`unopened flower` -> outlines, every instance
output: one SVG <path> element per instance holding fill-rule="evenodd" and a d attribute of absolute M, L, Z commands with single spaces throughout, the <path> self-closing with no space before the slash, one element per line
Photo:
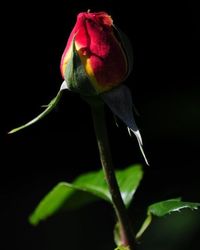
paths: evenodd
<path fill-rule="evenodd" d="M 69 89 L 77 92 L 83 95 L 96 95 L 112 89 L 112 88 L 121 84 L 126 77 L 128 72 L 128 62 L 125 50 L 119 36 L 116 37 L 112 18 L 107 13 L 103 12 L 94 13 L 86 12 L 78 14 L 76 23 L 69 37 L 66 47 L 62 56 L 60 68 L 61 69 L 61 73 L 66 82 Z"/>
<path fill-rule="evenodd" d="M 85 12 L 78 14 L 76 23 L 70 35 L 65 49 L 62 56 L 60 67 L 61 73 L 64 80 L 56 97 L 52 100 L 44 111 L 34 119 L 26 124 L 11 131 L 8 133 L 13 133 L 31 125 L 45 116 L 56 106 L 60 99 L 63 91 L 67 89 L 78 93 L 86 99 L 92 97 L 99 99 L 108 105 L 112 112 L 125 123 L 128 129 L 129 133 L 133 132 L 137 139 L 140 149 L 147 164 L 149 164 L 145 156 L 142 145 L 142 139 L 134 118 L 132 109 L 133 105 L 130 91 L 126 86 L 122 84 L 129 74 L 132 68 L 133 61 L 132 50 L 130 43 L 126 36 L 113 25 L 113 20 L 107 13 L 103 12 L 92 13 L 88 12 Z"/>

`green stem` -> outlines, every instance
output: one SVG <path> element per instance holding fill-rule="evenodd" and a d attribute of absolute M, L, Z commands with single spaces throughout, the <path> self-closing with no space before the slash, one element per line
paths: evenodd
<path fill-rule="evenodd" d="M 111 153 L 109 144 L 107 131 L 105 119 L 104 107 L 101 103 L 95 104 L 91 104 L 94 126 L 97 140 L 101 162 L 104 172 L 109 189 L 112 199 L 113 206 L 120 224 L 121 232 L 121 238 L 124 246 L 129 246 L 129 249 L 131 250 L 135 249 L 135 238 L 132 230 L 130 221 L 127 212 L 127 210 L 122 199 L 119 187 L 116 178 L 113 165 Z"/>

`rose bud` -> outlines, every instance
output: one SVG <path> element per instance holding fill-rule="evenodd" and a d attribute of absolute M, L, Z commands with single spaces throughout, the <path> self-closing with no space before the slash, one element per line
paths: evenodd
<path fill-rule="evenodd" d="M 130 91 L 127 87 L 121 84 L 127 77 L 131 71 L 133 62 L 132 51 L 130 43 L 126 36 L 113 25 L 112 18 L 105 12 L 92 13 L 88 12 L 82 12 L 77 17 L 77 21 L 70 35 L 65 49 L 61 59 L 60 69 L 64 80 L 56 97 L 49 103 L 44 111 L 31 121 L 21 126 L 10 131 L 9 133 L 14 133 L 35 123 L 51 112 L 57 105 L 61 97 L 64 90 L 67 89 L 80 93 L 88 101 L 92 95 L 95 98 L 91 100 L 101 100 L 110 108 L 114 115 L 124 122 L 126 125 L 130 134 L 134 134 L 136 137 L 143 156 L 148 165 L 148 162 L 143 149 L 142 137 L 135 121 L 132 109 L 133 105 L 132 98 Z"/>
<path fill-rule="evenodd" d="M 65 80 L 68 89 L 79 93 L 83 95 L 96 95 L 107 91 L 121 84 L 127 76 L 129 69 L 128 60 L 124 46 L 124 43 L 121 38 L 121 34 L 115 35 L 113 31 L 117 31 L 113 25 L 113 20 L 107 13 L 103 12 L 94 13 L 86 12 L 78 14 L 76 23 L 69 37 L 66 47 L 62 56 L 60 67 L 62 76 Z"/>

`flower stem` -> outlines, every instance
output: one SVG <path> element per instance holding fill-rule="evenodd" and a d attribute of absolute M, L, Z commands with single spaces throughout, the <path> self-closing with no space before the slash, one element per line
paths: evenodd
<path fill-rule="evenodd" d="M 106 124 L 105 119 L 104 107 L 102 103 L 95 104 L 91 105 L 94 125 L 97 140 L 99 151 L 101 163 L 109 189 L 111 196 L 114 209 L 118 220 L 120 225 L 121 235 L 121 239 L 124 246 L 128 246 L 130 250 L 135 249 L 135 239 L 125 205 L 122 199 L 119 187 L 116 178 L 113 165 L 111 153 L 109 144 Z"/>

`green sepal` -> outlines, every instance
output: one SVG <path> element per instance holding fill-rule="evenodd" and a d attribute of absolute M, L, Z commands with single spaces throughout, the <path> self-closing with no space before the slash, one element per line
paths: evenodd
<path fill-rule="evenodd" d="M 48 105 L 45 106 L 47 106 L 45 110 L 36 117 L 27 123 L 8 132 L 8 134 L 12 134 L 21 130 L 30 126 L 39 121 L 39 120 L 43 118 L 53 110 L 57 105 L 60 100 L 60 99 L 62 95 L 62 91 L 60 90 L 56 96 L 56 97 L 52 99 Z"/>
<path fill-rule="evenodd" d="M 143 144 L 141 135 L 136 123 L 135 120 L 132 108 L 133 105 L 131 93 L 129 89 L 124 85 L 119 85 L 121 86 L 115 88 L 110 91 L 101 94 L 101 97 L 105 103 L 106 103 L 113 113 L 115 115 L 125 123 L 128 129 L 130 135 L 131 135 L 131 131 L 136 136 L 140 150 L 142 154 L 147 165 L 149 165 L 147 158 L 145 155 L 143 148 Z"/>
<path fill-rule="evenodd" d="M 75 46 L 75 39 L 74 37 L 72 44 L 72 54 L 67 64 L 64 75 L 65 80 L 67 84 L 69 90 L 73 91 L 85 96 L 93 96 L 97 94 L 91 83 L 85 70 L 84 66 L 78 53 Z"/>

